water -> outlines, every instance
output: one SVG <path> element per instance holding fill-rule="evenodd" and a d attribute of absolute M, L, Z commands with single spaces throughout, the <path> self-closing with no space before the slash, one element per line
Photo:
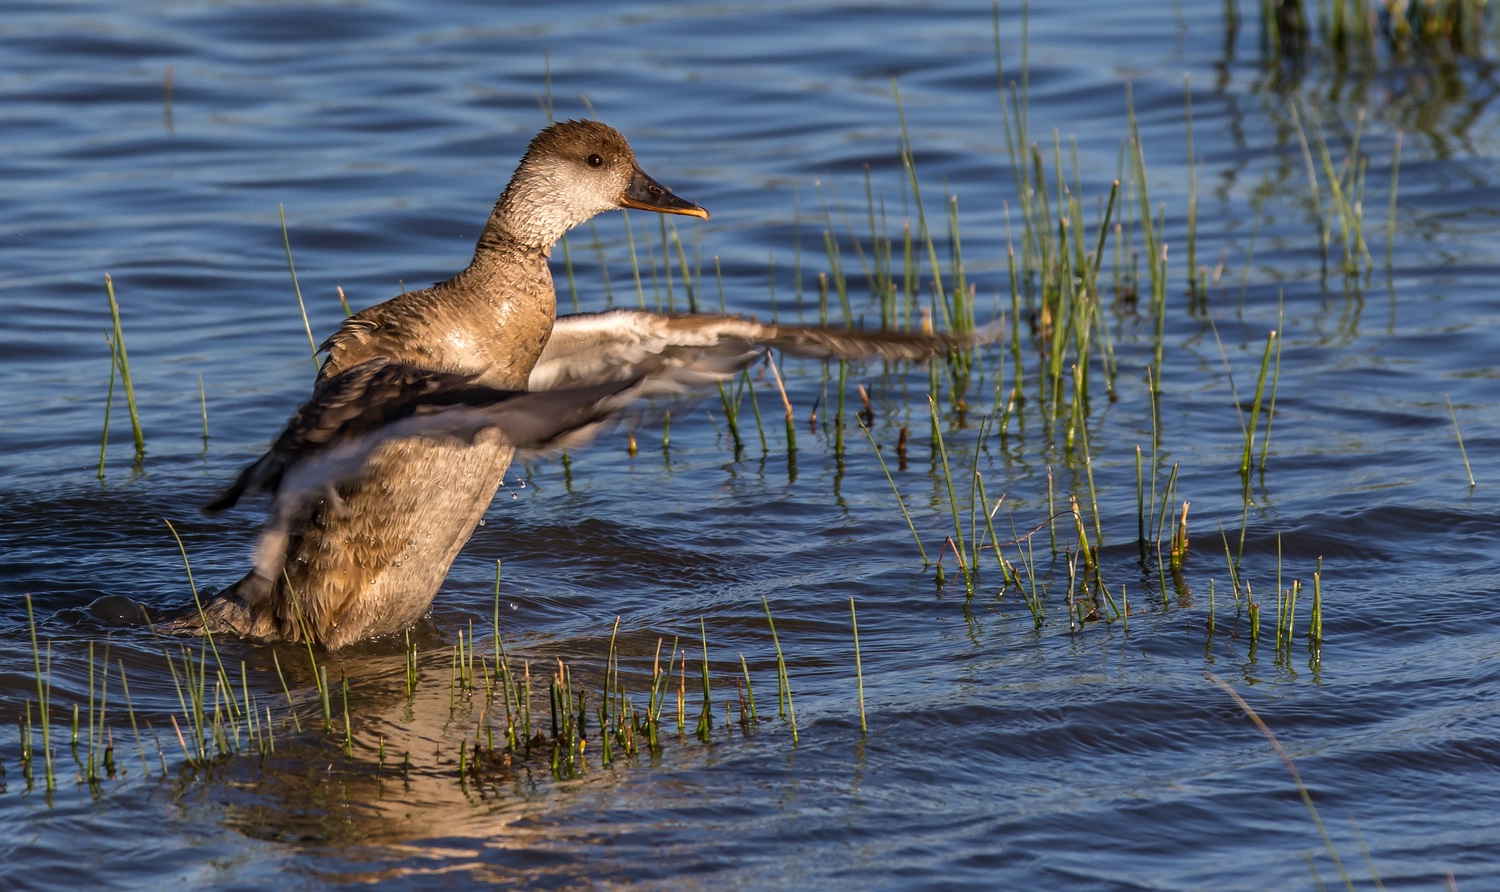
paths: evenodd
<path fill-rule="evenodd" d="M 349 678 L 355 755 L 310 744 L 188 768 L 170 721 L 183 715 L 159 643 L 140 627 L 112 625 L 100 598 L 176 607 L 189 594 L 175 525 L 200 585 L 224 586 L 244 570 L 257 512 L 205 519 L 194 508 L 255 455 L 306 391 L 312 366 L 281 239 L 281 206 L 315 338 L 339 323 L 338 286 L 358 308 L 457 271 L 550 95 L 559 118 L 597 114 L 629 135 L 647 171 L 715 216 L 678 229 L 691 265 L 722 270 L 726 306 L 765 317 L 814 317 L 830 213 L 858 313 L 873 318 L 848 232 L 869 235 L 865 177 L 892 233 L 915 211 L 898 153 L 904 111 L 930 221 L 944 233 L 943 192 L 957 195 L 965 267 L 985 317 L 1009 305 L 1006 230 L 1020 231 L 996 85 L 992 11 L 982 4 L 552 4 L 524 11 L 465 4 L 12 4 L 0 18 L 0 163 L 8 197 L 0 206 L 1 449 L 0 697 L 9 718 L 38 696 L 24 597 L 33 598 L 59 726 L 88 701 L 90 646 L 124 664 L 141 732 L 132 732 L 114 679 L 107 708 L 123 775 L 87 787 L 57 727 L 61 784 L 52 794 L 24 779 L 16 724 L 0 732 L 0 863 L 10 888 L 151 887 L 174 881 L 226 888 L 499 884 L 541 888 L 1308 888 L 1340 878 L 1281 758 L 1207 672 L 1226 679 L 1259 712 L 1295 764 L 1353 881 L 1399 888 L 1487 888 L 1500 874 L 1492 817 L 1500 806 L 1500 640 L 1493 608 L 1500 408 L 1496 395 L 1496 85 L 1487 63 L 1408 63 L 1341 80 L 1315 62 L 1292 84 L 1261 67 L 1252 24 L 1226 46 L 1220 4 L 1100 4 L 1074 0 L 1031 11 L 1029 128 L 1051 170 L 1054 131 L 1092 223 L 1118 169 L 1129 82 L 1172 267 L 1155 473 L 1191 502 L 1192 552 L 1181 583 L 1163 600 L 1154 568 L 1136 563 L 1135 448 L 1153 469 L 1149 313 L 1110 309 L 1119 401 L 1094 400 L 1087 419 L 1108 583 L 1130 597 L 1131 617 L 1069 631 L 1064 560 L 1051 561 L 1046 530 L 1031 539 L 1051 588 L 1042 628 L 991 568 L 968 610 L 949 555 L 944 586 L 923 565 L 867 441 L 852 432 L 841 468 L 825 424 L 810 430 L 806 412 L 837 388 L 817 365 L 787 364 L 800 427 L 793 469 L 768 382 L 760 390 L 770 446 L 734 453 L 715 402 L 673 420 L 669 452 L 648 429 L 634 458 L 616 438 L 572 459 L 516 469 L 416 635 L 425 683 L 408 704 L 401 642 L 379 642 L 321 659 L 332 679 Z M 710 744 L 686 736 L 669 731 L 662 755 L 617 765 L 562 782 L 534 764 L 478 790 L 457 782 L 455 751 L 482 719 L 449 706 L 450 648 L 472 626 L 488 649 L 496 560 L 507 648 L 541 675 L 559 657 L 597 691 L 617 615 L 622 668 L 641 691 L 660 639 L 708 640 L 718 721 Z M 1377 274 L 1359 290 L 1324 275 L 1315 203 L 1289 105 L 1299 97 L 1342 162 L 1362 109 L 1366 233 Z M 1084 469 L 1042 425 L 1034 401 L 978 457 L 1005 541 L 1046 523 L 1049 466 L 1059 498 L 1088 492 Z M 953 526 L 928 445 L 925 371 L 864 369 L 887 461 L 900 425 L 912 429 L 910 466 L 895 477 L 930 555 Z M 624 229 L 615 214 L 569 241 L 580 307 L 637 302 Z M 136 466 L 117 392 L 103 482 L 95 478 L 109 369 L 104 274 L 117 290 L 149 451 Z M 1245 499 L 1237 473 L 1242 425 L 1269 330 L 1284 336 L 1269 463 Z M 1245 575 L 1272 626 L 1277 585 L 1304 584 L 1293 647 L 1253 646 L 1230 592 L 1221 527 L 1236 551 L 1243 526 Z M 318 712 L 305 653 L 221 642 L 224 657 L 284 722 L 287 709 L 273 654 L 304 717 Z M 1185 74 L 1192 97 L 1199 264 L 1226 263 L 1207 318 L 1187 312 Z M 774 714 L 774 658 L 761 598 L 773 608 L 795 695 L 798 741 Z M 750 736 L 722 717 L 744 654 L 766 722 Z M 1386 204 L 1397 132 L 1403 132 L 1394 263 L 1385 275 Z M 957 467 L 971 468 L 988 389 L 950 439 Z M 1305 638 L 1313 572 L 1321 556 L 1326 643 L 1311 654 Z M 848 607 L 857 602 L 869 736 L 860 735 Z M 1007 70 L 1020 72 L 1021 12 L 1010 3 L 998 12 Z M 634 215 L 636 250 L 661 252 L 660 223 Z M 1470 490 L 1448 412 L 1450 399 L 1479 485 Z M 647 273 L 647 303 L 666 298 Z"/>

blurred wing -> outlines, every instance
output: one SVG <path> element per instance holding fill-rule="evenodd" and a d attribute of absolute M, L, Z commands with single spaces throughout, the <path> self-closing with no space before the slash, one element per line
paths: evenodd
<path fill-rule="evenodd" d="M 468 384 L 407 399 L 382 423 L 352 425 L 316 448 L 305 450 L 292 461 L 286 461 L 272 494 L 278 503 L 303 504 L 330 494 L 335 488 L 358 479 L 376 451 L 389 442 L 416 439 L 443 442 L 472 443 L 483 433 L 496 431 L 504 441 L 522 452 L 537 453 L 578 446 L 588 441 L 607 424 L 620 418 L 637 398 L 638 380 L 536 393 L 505 391 Z"/>
<path fill-rule="evenodd" d="M 675 376 L 676 386 L 683 386 L 694 372 L 705 384 L 725 379 L 773 348 L 800 358 L 860 360 L 873 359 L 919 361 L 997 340 L 1001 332 L 997 325 L 966 335 L 763 324 L 747 317 L 701 314 L 663 314 L 637 310 L 621 310 L 560 316 L 528 382 L 528 389 L 535 391 L 660 375 Z"/>
<path fill-rule="evenodd" d="M 536 393 L 505 391 L 473 384 L 472 379 L 371 360 L 316 387 L 313 398 L 294 415 L 272 449 L 244 471 L 224 495 L 204 510 L 215 511 L 232 506 L 248 490 L 272 495 L 269 514 L 256 548 L 254 569 L 240 595 L 253 604 L 271 592 L 291 540 L 320 499 L 338 503 L 338 487 L 360 480 L 375 452 L 390 442 L 415 439 L 467 443 L 492 430 L 520 451 L 541 452 L 582 445 L 608 424 L 622 418 L 644 390 L 640 379 Z"/>
<path fill-rule="evenodd" d="M 471 442 L 483 432 L 494 430 L 516 448 L 536 452 L 565 447 L 625 408 L 638 394 L 640 379 L 627 379 L 542 393 L 507 391 L 474 384 L 474 376 L 443 373 L 375 358 L 318 383 L 310 400 L 298 409 L 268 452 L 243 471 L 223 495 L 204 509 L 211 512 L 230 508 L 248 491 L 277 495 L 289 488 L 301 491 L 313 486 L 323 492 L 356 478 L 371 455 L 387 441 L 415 438 Z"/>
<path fill-rule="evenodd" d="M 383 358 L 364 362 L 340 374 L 320 379 L 315 385 L 312 397 L 297 410 L 266 454 L 244 470 L 219 499 L 204 507 L 209 513 L 232 507 L 246 491 L 275 493 L 287 468 L 314 454 L 330 444 L 352 438 L 413 413 L 424 399 L 441 399 L 442 395 L 457 393 L 472 384 L 472 377 L 441 373 L 398 364 Z"/>
<path fill-rule="evenodd" d="M 778 325 L 764 326 L 766 333 L 762 341 L 766 346 L 796 357 L 823 360 L 837 359 L 855 361 L 877 359 L 888 361 L 920 362 L 936 357 L 978 347 L 998 340 L 1003 333 L 1003 325 L 996 323 L 967 334 L 900 331 L 876 331 L 842 328 Z"/>

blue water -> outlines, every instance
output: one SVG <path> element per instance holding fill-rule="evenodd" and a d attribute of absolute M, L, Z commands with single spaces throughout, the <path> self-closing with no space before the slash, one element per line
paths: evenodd
<path fill-rule="evenodd" d="M 416 637 L 423 693 L 408 700 L 399 640 L 319 657 L 332 679 L 349 679 L 352 752 L 285 731 L 282 751 L 189 766 L 171 723 L 185 719 L 161 643 L 140 626 L 111 626 L 106 603 L 177 607 L 191 596 L 175 527 L 199 586 L 225 586 L 244 571 L 259 515 L 254 508 L 206 519 L 195 508 L 260 451 L 306 392 L 313 366 L 282 239 L 281 211 L 314 340 L 342 319 L 338 288 L 356 309 L 456 272 L 526 142 L 548 119 L 597 115 L 627 134 L 647 172 L 714 214 L 706 224 L 606 215 L 555 252 L 560 309 L 687 305 L 681 281 L 631 267 L 676 233 L 705 307 L 739 312 L 815 321 L 826 230 L 837 234 L 855 316 L 876 321 L 855 239 L 868 251 L 871 225 L 896 237 L 918 209 L 899 155 L 905 119 L 927 218 L 949 263 L 948 195 L 956 200 L 964 265 L 983 319 L 1010 314 L 1009 248 L 1022 230 L 996 75 L 995 11 L 983 3 L 554 4 L 524 9 L 462 3 L 10 3 L 0 17 L 0 390 L 0 707 L 0 875 L 10 889 L 264 887 L 782 888 L 1280 889 L 1342 886 L 1341 875 L 1282 758 L 1209 673 L 1233 685 L 1285 747 L 1355 887 L 1485 889 L 1500 878 L 1500 626 L 1496 614 L 1500 417 L 1495 76 L 1486 61 L 1394 61 L 1341 75 L 1318 56 L 1274 72 L 1262 63 L 1253 6 L 1227 44 L 1221 4 L 1056 2 L 1030 10 L 1003 3 L 997 18 L 1008 80 L 1027 62 L 1028 129 L 1054 187 L 1057 155 L 1092 232 L 1122 161 L 1129 85 L 1170 270 L 1159 407 L 1146 386 L 1156 326 L 1148 305 L 1102 296 L 1118 372 L 1116 402 L 1095 395 L 1086 417 L 1090 466 L 1042 419 L 1034 390 L 1001 437 L 980 435 L 1007 352 L 990 351 L 966 421 L 944 419 L 962 501 L 978 466 L 1010 561 L 1026 533 L 1046 592 L 1041 626 L 991 563 L 969 604 L 948 552 L 943 583 L 923 562 L 869 443 L 852 425 L 841 462 L 832 435 L 838 371 L 787 362 L 799 447 L 790 458 L 771 381 L 756 379 L 768 445 L 752 431 L 737 454 L 715 399 L 638 436 L 514 471 Z M 455 751 L 492 717 L 450 704 L 451 648 L 471 631 L 489 649 L 497 562 L 505 646 L 541 678 L 562 658 L 597 692 L 612 645 L 642 701 L 658 643 L 708 647 L 717 722 L 708 744 L 692 737 L 697 680 L 688 678 L 688 734 L 669 705 L 662 753 L 603 766 L 591 741 L 587 773 L 566 781 L 531 763 L 478 789 L 458 782 Z M 862 368 L 850 375 L 873 394 L 876 438 L 929 556 L 955 530 L 927 419 L 927 370 Z M 1091 518 L 1090 470 L 1104 534 L 1101 571 L 1129 618 L 1070 624 L 1066 553 L 1053 557 L 1048 515 L 1077 494 Z M 1361 204 L 1372 274 L 1351 283 L 1338 274 L 1342 230 L 1319 247 L 1331 191 L 1319 161 L 1312 191 L 1296 121 L 1343 163 L 1357 134 L 1367 170 Z M 88 786 L 66 742 L 73 703 L 88 715 L 91 647 L 126 669 L 138 731 L 112 677 L 107 716 L 122 773 Z M 1136 448 L 1159 494 L 1176 466 L 1175 510 L 1190 501 L 1191 554 L 1167 586 L 1137 551 Z M 221 654 L 279 720 L 318 713 L 305 652 L 220 642 Z M 24 772 L 18 717 L 38 698 L 25 595 L 34 606 L 62 779 L 54 792 Z M 102 481 L 96 476 L 110 370 L 105 274 L 116 288 L 147 447 L 136 462 L 117 382 Z M 1268 463 L 1241 485 L 1242 433 L 1269 331 L 1283 340 Z M 1207 314 L 1189 310 L 1186 284 L 1190 177 L 1197 180 L 1196 263 L 1214 273 Z M 764 721 L 750 733 L 723 719 L 744 655 Z M 773 611 L 793 690 L 797 729 L 776 714 L 775 657 L 761 598 Z M 1274 647 L 1276 590 L 1302 584 L 1292 646 Z M 1258 644 L 1228 574 L 1243 533 L 1243 573 L 1263 611 Z M 1325 642 L 1309 649 L 1306 628 L 1320 558 Z M 856 602 L 868 734 L 861 734 L 849 606 Z M 1022 305 L 1022 358 L 1033 385 L 1040 351 Z M 1397 137 L 1401 151 L 1394 230 L 1386 223 Z M 901 426 L 912 433 L 907 468 L 895 467 Z M 1077 541 L 1067 517 L 1056 525 L 1059 551 Z M 1132 192 L 1117 213 L 1142 216 Z"/>

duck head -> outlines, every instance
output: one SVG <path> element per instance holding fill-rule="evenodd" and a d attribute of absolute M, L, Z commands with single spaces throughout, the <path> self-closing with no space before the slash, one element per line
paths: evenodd
<path fill-rule="evenodd" d="M 564 232 L 600 213 L 611 210 L 630 208 L 709 219 L 708 211 L 673 194 L 641 169 L 629 144 L 617 130 L 595 121 L 565 121 L 542 130 L 531 142 L 490 221 L 521 243 L 549 249 Z"/>

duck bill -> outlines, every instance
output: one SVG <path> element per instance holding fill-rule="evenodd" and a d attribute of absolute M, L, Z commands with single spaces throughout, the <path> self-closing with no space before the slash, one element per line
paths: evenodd
<path fill-rule="evenodd" d="M 646 210 L 661 213 L 685 215 L 707 220 L 710 214 L 701 207 L 678 197 L 662 186 L 638 168 L 621 198 L 621 206 L 628 208 Z"/>

